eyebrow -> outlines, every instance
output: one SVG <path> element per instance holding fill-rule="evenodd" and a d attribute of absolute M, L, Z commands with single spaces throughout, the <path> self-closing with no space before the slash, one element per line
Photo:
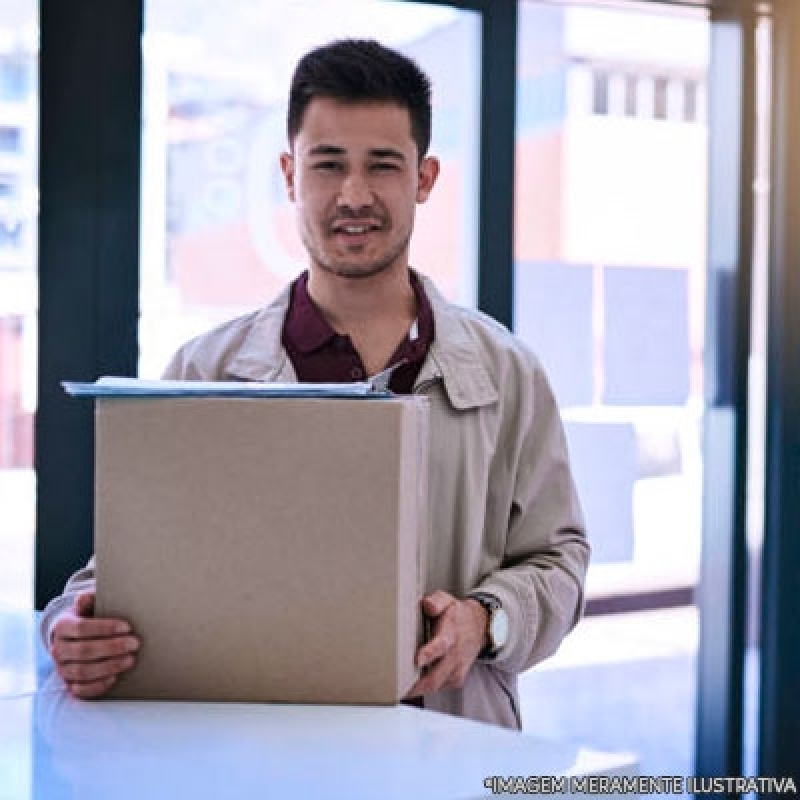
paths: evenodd
<path fill-rule="evenodd" d="M 317 145 L 309 151 L 309 156 L 332 155 L 345 155 L 346 153 L 345 149 L 334 145 Z"/>
<path fill-rule="evenodd" d="M 400 152 L 390 148 L 378 148 L 369 150 L 371 157 L 381 159 L 386 158 L 401 161 L 405 161 L 405 156 Z"/>
<path fill-rule="evenodd" d="M 309 152 L 309 156 L 345 156 L 347 153 L 346 149 L 335 145 L 328 145 L 324 144 L 313 147 Z M 389 148 L 374 148 L 369 150 L 370 157 L 380 159 L 391 159 L 404 162 L 406 158 L 402 152 Z"/>

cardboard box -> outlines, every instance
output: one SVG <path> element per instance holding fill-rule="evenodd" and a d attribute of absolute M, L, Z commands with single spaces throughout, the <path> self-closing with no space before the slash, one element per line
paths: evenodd
<path fill-rule="evenodd" d="M 418 676 L 413 661 L 423 628 L 419 604 L 424 589 L 427 530 L 427 402 L 420 397 L 358 398 L 127 397 L 96 400 L 96 474 L 95 531 L 98 615 L 127 618 L 143 641 L 136 668 L 121 679 L 110 696 L 121 698 L 319 703 L 391 704 L 401 700 Z"/>

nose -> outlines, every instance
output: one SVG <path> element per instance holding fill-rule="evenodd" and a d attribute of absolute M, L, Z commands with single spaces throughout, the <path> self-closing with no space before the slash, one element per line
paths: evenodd
<path fill-rule="evenodd" d="M 337 205 L 341 208 L 346 208 L 356 212 L 370 207 L 373 202 L 373 194 L 370 185 L 363 175 L 357 172 L 353 171 L 346 176 L 342 183 L 337 201 Z"/>

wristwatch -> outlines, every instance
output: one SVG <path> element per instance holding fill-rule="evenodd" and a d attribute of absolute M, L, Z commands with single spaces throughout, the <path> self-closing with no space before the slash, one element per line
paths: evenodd
<path fill-rule="evenodd" d="M 509 630 L 508 613 L 503 609 L 501 601 L 496 596 L 486 592 L 469 592 L 468 597 L 480 603 L 487 612 L 489 617 L 488 630 L 488 641 L 477 657 L 481 659 L 494 659 L 498 652 L 508 640 Z"/>

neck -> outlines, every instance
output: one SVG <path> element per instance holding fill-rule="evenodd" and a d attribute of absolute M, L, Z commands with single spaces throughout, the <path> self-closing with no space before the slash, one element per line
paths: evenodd
<path fill-rule="evenodd" d="M 410 325 L 416 315 L 416 299 L 410 280 L 410 274 L 407 268 L 401 270 L 387 270 L 377 275 L 357 279 L 340 277 L 313 267 L 309 272 L 308 289 L 310 297 L 331 326 L 339 333 L 351 333 L 363 329 L 392 323 Z"/>

